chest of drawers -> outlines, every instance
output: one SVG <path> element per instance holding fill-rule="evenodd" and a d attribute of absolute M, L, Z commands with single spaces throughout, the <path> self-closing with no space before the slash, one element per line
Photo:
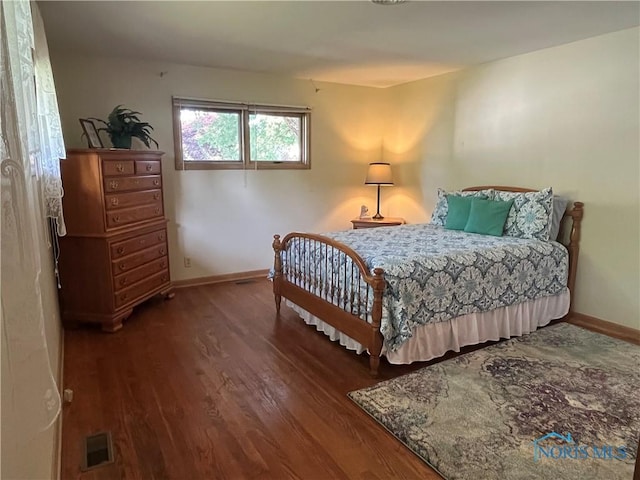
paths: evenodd
<path fill-rule="evenodd" d="M 67 151 L 67 158 L 60 162 L 64 193 L 63 203 L 67 235 L 61 238 L 59 264 L 61 288 L 60 296 L 63 321 L 67 324 L 82 322 L 100 323 L 104 331 L 116 331 L 122 327 L 122 321 L 132 313 L 133 307 L 157 294 L 169 295 L 171 290 L 166 221 L 164 214 L 161 165 L 162 152 L 150 151 L 87 149 L 76 149 Z"/>

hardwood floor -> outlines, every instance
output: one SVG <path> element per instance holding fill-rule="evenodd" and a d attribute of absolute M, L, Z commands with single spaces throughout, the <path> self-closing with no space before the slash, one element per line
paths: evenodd
<path fill-rule="evenodd" d="M 382 360 L 379 380 L 368 375 L 368 358 L 347 351 L 307 325 L 284 305 L 280 321 L 276 321 L 270 281 L 262 280 L 247 283 L 207 285 L 180 289 L 172 301 L 154 300 L 138 308 L 120 331 L 112 335 L 91 329 L 68 330 L 65 334 L 65 388 L 74 389 L 74 401 L 63 410 L 62 479 L 296 479 L 436 479 L 441 477 L 348 399 L 346 393 L 427 365 L 391 366 Z M 81 473 L 84 436 L 101 431 L 112 431 L 115 462 Z"/>

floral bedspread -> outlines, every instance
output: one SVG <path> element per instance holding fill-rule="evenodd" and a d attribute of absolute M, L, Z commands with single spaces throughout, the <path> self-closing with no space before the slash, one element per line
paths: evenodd
<path fill-rule="evenodd" d="M 567 288 L 568 266 L 568 252 L 561 243 L 510 237 L 496 237 L 450 230 L 430 224 L 414 224 L 402 226 L 332 232 L 324 235 L 347 245 L 356 251 L 371 269 L 379 267 L 384 269 L 387 284 L 381 329 L 387 347 L 395 350 L 412 336 L 412 330 L 417 325 L 445 321 L 464 314 L 486 311 L 564 292 Z M 342 264 L 339 269 L 351 268 Z"/>

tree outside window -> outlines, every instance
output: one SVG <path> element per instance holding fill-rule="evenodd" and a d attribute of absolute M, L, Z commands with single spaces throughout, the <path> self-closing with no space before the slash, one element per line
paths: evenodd
<path fill-rule="evenodd" d="M 174 98 L 174 132 L 176 139 L 176 169 L 253 168 L 309 168 L 309 109 L 272 106 L 254 106 Z"/>

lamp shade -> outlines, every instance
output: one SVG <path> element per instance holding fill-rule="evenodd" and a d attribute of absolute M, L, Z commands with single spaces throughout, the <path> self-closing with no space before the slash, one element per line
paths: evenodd
<path fill-rule="evenodd" d="M 364 184 L 383 185 L 393 185 L 393 181 L 391 167 L 389 163 L 378 162 L 374 163 L 370 163 Z"/>

